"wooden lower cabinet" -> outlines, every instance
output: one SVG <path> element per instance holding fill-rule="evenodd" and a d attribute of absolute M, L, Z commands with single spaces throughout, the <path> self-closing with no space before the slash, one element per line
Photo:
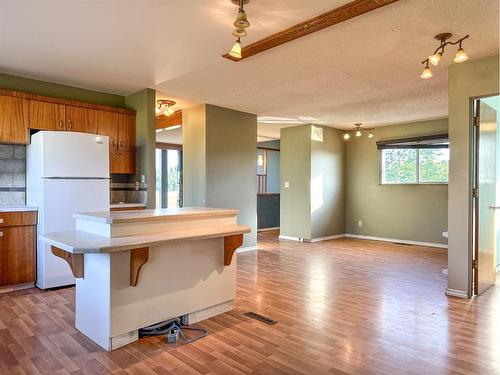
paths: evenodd
<path fill-rule="evenodd" d="M 6 226 L 0 227 L 0 290 L 5 287 L 20 284 L 34 284 L 36 277 L 36 226 L 32 224 L 32 219 L 28 225 L 10 226 Z M 31 214 L 36 215 L 36 213 Z"/>
<path fill-rule="evenodd" d="M 116 151 L 110 150 L 110 173 L 115 174 L 131 174 L 135 173 L 136 169 L 135 160 L 135 151 Z"/>

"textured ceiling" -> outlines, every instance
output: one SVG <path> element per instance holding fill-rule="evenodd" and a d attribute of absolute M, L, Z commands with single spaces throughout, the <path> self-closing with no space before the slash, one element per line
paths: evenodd
<path fill-rule="evenodd" d="M 175 97 L 181 107 L 204 102 L 254 113 L 275 123 L 259 123 L 259 135 L 276 137 L 281 126 L 312 122 L 343 128 L 358 122 L 373 126 L 447 116 L 447 67 L 452 61 L 454 49 L 449 50 L 440 66 L 433 69 L 435 77 L 429 81 L 420 80 L 421 62 L 436 46 L 433 35 L 447 30 L 458 36 L 472 34 L 465 46 L 472 59 L 498 54 L 499 0 L 404 0 L 237 63 L 220 58 L 232 45 L 231 27 L 236 9 L 229 0 L 145 0 L 141 1 L 123 0 L 2 0 L 0 4 L 0 71 L 93 89 L 122 94 L 128 94 L 146 87 L 158 89 L 160 97 Z M 252 25 L 244 42 L 251 42 L 349 2 L 344 0 L 278 0 L 272 1 L 251 0 L 247 12 Z M 273 116 L 289 119 L 285 125 L 273 120 Z"/>

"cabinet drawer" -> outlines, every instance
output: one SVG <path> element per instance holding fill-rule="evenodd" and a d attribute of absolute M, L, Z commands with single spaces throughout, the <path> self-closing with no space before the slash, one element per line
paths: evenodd
<path fill-rule="evenodd" d="M 0 228 L 0 286 L 5 286 L 35 282 L 35 246 L 36 226 L 17 226 L 15 227 L 8 227 Z"/>
<path fill-rule="evenodd" d="M 33 226 L 37 224 L 37 212 L 0 212 L 0 228 L 4 227 L 19 226 Z"/>

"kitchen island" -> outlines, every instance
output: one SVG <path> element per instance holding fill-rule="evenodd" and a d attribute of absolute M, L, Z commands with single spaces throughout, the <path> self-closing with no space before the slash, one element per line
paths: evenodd
<path fill-rule="evenodd" d="M 75 214 L 76 230 L 45 234 L 42 239 L 51 246 L 53 254 L 67 261 L 76 279 L 76 300 L 75 327 L 103 348 L 109 351 L 125 345 L 138 339 L 138 329 L 172 318 L 183 317 L 190 324 L 231 310 L 236 291 L 236 263 L 233 255 L 236 249 L 242 245 L 244 233 L 250 233 L 250 227 L 237 224 L 237 210 L 208 208 L 169 209 L 105 212 Z"/>

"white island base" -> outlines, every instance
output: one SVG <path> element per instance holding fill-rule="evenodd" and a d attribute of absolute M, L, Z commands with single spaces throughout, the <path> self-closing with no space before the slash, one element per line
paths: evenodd
<path fill-rule="evenodd" d="M 52 245 L 54 254 L 68 261 L 76 277 L 76 328 L 103 348 L 109 351 L 138 340 L 138 329 L 170 319 L 187 315 L 189 324 L 232 310 L 236 289 L 236 257 L 232 260 L 235 249 L 241 245 L 243 233 L 248 233 L 250 228 L 236 224 L 237 211 L 200 208 L 188 208 L 177 210 L 154 210 L 76 215 L 78 231 L 53 233 L 44 236 L 44 240 Z M 110 237 L 101 235 L 109 233 Z"/>

